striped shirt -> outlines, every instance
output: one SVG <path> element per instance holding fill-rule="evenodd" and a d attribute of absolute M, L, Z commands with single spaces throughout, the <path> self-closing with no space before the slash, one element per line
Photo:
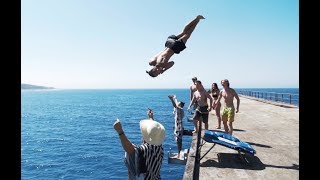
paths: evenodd
<path fill-rule="evenodd" d="M 179 131 L 183 131 L 183 126 L 182 121 L 184 117 L 184 113 L 183 108 L 179 107 L 176 108 L 175 107 L 173 112 L 175 115 L 175 132 Z"/>
<path fill-rule="evenodd" d="M 125 159 L 125 163 L 129 171 L 129 180 L 141 179 L 150 180 L 157 180 L 161 179 L 160 172 L 161 167 L 164 155 L 162 145 L 159 146 L 153 145 L 146 143 L 143 144 L 138 146 L 135 146 L 135 153 L 129 156 L 126 152 Z"/>

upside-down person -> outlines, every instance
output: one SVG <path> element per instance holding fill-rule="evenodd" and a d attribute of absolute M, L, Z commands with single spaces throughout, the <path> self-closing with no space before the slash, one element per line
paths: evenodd
<path fill-rule="evenodd" d="M 152 77 L 156 77 L 160 74 L 161 74 L 170 68 L 174 65 L 174 61 L 169 61 L 173 54 L 178 54 L 186 48 L 186 45 L 185 45 L 187 41 L 190 37 L 196 26 L 199 22 L 201 19 L 205 19 L 202 15 L 198 15 L 198 16 L 186 25 L 181 33 L 177 35 L 170 35 L 167 39 L 165 43 L 165 49 L 163 50 L 153 57 L 149 63 L 149 65 L 154 67 L 149 71 L 145 71 Z"/>

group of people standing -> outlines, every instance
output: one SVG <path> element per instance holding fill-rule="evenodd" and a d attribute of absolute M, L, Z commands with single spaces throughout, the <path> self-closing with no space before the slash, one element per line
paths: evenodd
<path fill-rule="evenodd" d="M 210 91 L 205 90 L 200 80 L 198 80 L 196 76 L 192 78 L 193 83 L 190 87 L 190 104 L 188 108 L 189 113 L 192 105 L 195 112 L 194 113 L 193 120 L 195 127 L 194 133 L 198 132 L 200 124 L 200 119 L 201 117 L 207 131 L 208 129 L 208 118 L 210 110 L 214 110 L 217 118 L 217 124 L 216 128 L 221 130 L 221 120 L 224 127 L 225 132 L 232 135 L 233 131 L 233 125 L 235 114 L 239 112 L 240 99 L 238 95 L 234 89 L 230 88 L 230 84 L 227 79 L 221 80 L 221 84 L 224 90 L 220 90 L 217 83 L 212 83 Z M 223 108 L 221 112 L 221 99 L 223 99 Z M 236 98 L 236 108 L 233 102 Z M 209 98 L 209 104 L 207 103 Z"/>

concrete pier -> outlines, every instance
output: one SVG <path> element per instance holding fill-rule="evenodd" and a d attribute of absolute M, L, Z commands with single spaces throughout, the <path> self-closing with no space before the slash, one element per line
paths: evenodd
<path fill-rule="evenodd" d="M 247 162 L 240 158 L 238 152 L 232 149 L 216 144 L 212 150 L 199 161 L 199 157 L 196 156 L 197 148 L 197 135 L 193 133 L 192 142 L 190 149 L 183 179 L 187 180 L 196 179 L 204 180 L 221 179 L 233 180 L 234 179 L 254 179 L 273 180 L 277 179 L 286 180 L 294 180 L 299 179 L 299 108 L 296 106 L 262 101 L 251 97 L 243 96 L 240 95 L 240 106 L 239 111 L 235 116 L 235 120 L 233 124 L 234 130 L 233 135 L 242 141 L 247 142 L 257 151 L 254 156 L 245 154 L 245 158 L 249 161 Z M 216 130 L 217 120 L 213 110 L 209 115 L 209 130 Z M 199 150 L 200 157 L 214 144 L 206 142 Z M 204 131 L 202 129 L 202 137 Z"/>

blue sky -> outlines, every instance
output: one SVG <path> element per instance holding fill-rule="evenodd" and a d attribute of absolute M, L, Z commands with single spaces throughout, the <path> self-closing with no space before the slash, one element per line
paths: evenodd
<path fill-rule="evenodd" d="M 219 83 L 222 79 L 229 79 L 232 88 L 299 88 L 299 5 L 298 0 L 210 0 L 185 1 L 159 0 L 154 1 L 146 0 L 133 1 L 126 0 L 27 0 L 21 2 L 21 82 L 30 84 L 48 86 L 63 89 L 97 89 L 120 88 L 189 88 L 192 76 L 197 76 L 208 89 L 214 81 Z M 186 49 L 179 54 L 172 55 L 171 60 L 175 62 L 174 66 L 163 74 L 155 78 L 150 77 L 145 71 L 150 69 L 149 59 L 162 50 L 166 39 L 169 35 L 179 33 L 187 23 L 201 13 L 206 19 L 200 21 L 186 45 Z"/>

